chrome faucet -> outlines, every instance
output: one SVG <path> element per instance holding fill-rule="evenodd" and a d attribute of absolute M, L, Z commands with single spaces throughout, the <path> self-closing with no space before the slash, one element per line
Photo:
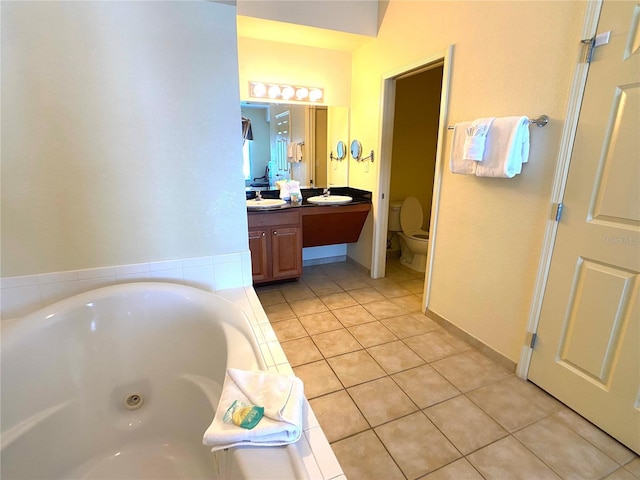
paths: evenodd
<path fill-rule="evenodd" d="M 330 196 L 330 190 L 325 188 L 323 191 L 323 196 L 326 197 Z"/>
<path fill-rule="evenodd" d="M 260 201 L 263 200 L 263 199 L 261 195 L 261 191 L 259 189 L 256 193 L 255 198 L 256 201 Z"/>

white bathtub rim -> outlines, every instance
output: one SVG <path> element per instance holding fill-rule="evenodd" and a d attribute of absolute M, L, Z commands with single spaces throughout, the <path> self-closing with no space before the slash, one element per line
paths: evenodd
<path fill-rule="evenodd" d="M 214 292 L 187 285 L 168 282 L 143 281 L 120 283 L 106 286 L 73 295 L 64 299 L 56 301 L 22 317 L 3 321 L 0 354 L 22 340 L 25 336 L 45 327 L 50 327 L 65 318 L 64 313 L 72 309 L 100 299 L 146 291 L 177 293 L 190 300 L 195 296 L 209 303 L 212 299 L 242 317 L 242 322 L 225 322 L 230 326 L 234 327 L 247 337 L 253 349 L 260 370 L 267 371 L 268 367 L 260 348 L 258 339 L 247 314 L 232 301 Z M 45 419 L 70 406 L 71 401 L 55 405 L 45 411 L 23 420 L 3 433 L 0 451 L 6 448 L 15 440 Z M 297 444 L 285 445 L 288 456 L 293 463 L 297 478 L 309 478 L 309 472 L 304 464 Z M 198 385 L 197 379 L 182 376 L 184 380 Z M 249 446 L 240 446 L 240 450 L 251 450 Z M 258 447 L 262 450 L 270 447 Z M 205 394 L 210 393 L 206 387 Z"/>
<path fill-rule="evenodd" d="M 130 294 L 152 290 L 158 292 L 179 293 L 188 300 L 192 300 L 189 296 L 197 296 L 207 302 L 215 301 L 242 317 L 244 321 L 240 324 L 232 324 L 251 340 L 252 346 L 258 355 L 259 351 L 258 343 L 247 315 L 231 301 L 216 293 L 181 284 L 166 282 L 126 282 L 107 286 L 74 295 L 52 303 L 22 317 L 3 322 L 0 352 L 5 348 L 9 348 L 16 342 L 20 341 L 24 336 L 38 329 L 51 326 L 60 321 L 64 320 L 62 313 L 81 305 L 85 305 L 94 301 L 123 294 Z M 265 362 L 260 353 L 259 360 L 261 369 L 265 369 Z"/>

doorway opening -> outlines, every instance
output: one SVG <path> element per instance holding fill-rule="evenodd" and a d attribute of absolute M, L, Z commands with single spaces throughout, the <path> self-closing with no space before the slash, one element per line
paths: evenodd
<path fill-rule="evenodd" d="M 426 249 L 428 245 L 428 238 L 422 238 L 415 249 L 425 248 L 424 253 L 409 251 L 408 246 L 398 221 L 402 202 L 411 196 L 418 200 L 414 203 L 415 225 L 426 237 L 429 229 L 435 170 L 443 65 L 441 64 L 396 79 L 393 136 L 390 179 L 388 194 L 390 209 L 386 259 L 400 257 L 402 264 L 420 272 L 426 270 Z"/>
<path fill-rule="evenodd" d="M 381 159 L 379 180 L 378 221 L 374 227 L 373 255 L 371 272 L 373 278 L 385 277 L 387 257 L 393 258 L 401 254 L 397 221 L 392 226 L 393 231 L 389 232 L 390 208 L 393 204 L 395 214 L 390 217 L 396 218 L 400 202 L 409 197 L 415 197 L 420 206 L 423 219 L 419 229 L 430 233 L 426 252 L 422 253 L 419 264 L 424 258 L 424 265 L 417 266 L 425 270 L 425 288 L 423 298 L 423 311 L 428 305 L 431 266 L 436 237 L 437 219 L 443 163 L 442 158 L 444 133 L 446 129 L 446 117 L 450 63 L 452 46 L 446 51 L 387 74 L 383 81 L 383 100 L 381 142 Z"/>

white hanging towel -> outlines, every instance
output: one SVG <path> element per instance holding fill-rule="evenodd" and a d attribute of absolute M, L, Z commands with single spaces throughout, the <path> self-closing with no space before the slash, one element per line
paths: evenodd
<path fill-rule="evenodd" d="M 466 128 L 467 135 L 464 143 L 463 158 L 467 160 L 482 161 L 484 155 L 487 135 L 495 117 L 488 117 L 474 120 L 470 126 Z"/>
<path fill-rule="evenodd" d="M 512 178 L 522 172 L 522 164 L 528 162 L 529 150 L 529 119 L 525 116 L 513 116 L 509 117 L 498 117 L 492 123 L 487 137 L 483 161 L 477 165 L 476 176 L 493 177 Z"/>
<path fill-rule="evenodd" d="M 289 143 L 287 147 L 287 155 L 289 163 L 299 163 L 302 159 L 302 143 Z"/>
<path fill-rule="evenodd" d="M 300 162 L 302 159 L 302 144 L 300 143 L 296 143 L 295 146 L 295 153 L 294 158 L 295 162 Z"/>
<path fill-rule="evenodd" d="M 467 128 L 471 127 L 472 122 L 461 122 L 454 125 L 453 137 L 450 158 L 450 168 L 453 174 L 475 174 L 478 162 L 464 158 L 464 148 L 467 135 Z"/>
<path fill-rule="evenodd" d="M 250 445 L 259 446 L 278 446 L 293 443 L 300 439 L 302 431 L 302 412 L 304 397 L 302 380 L 294 376 L 257 371 L 247 371 L 236 369 L 228 369 L 225 378 L 219 403 L 213 420 L 203 436 L 203 444 L 212 447 L 212 451 L 238 446 Z M 253 429 L 246 429 L 236 425 L 222 422 L 225 413 L 235 399 L 258 406 L 264 407 L 264 416 Z"/>

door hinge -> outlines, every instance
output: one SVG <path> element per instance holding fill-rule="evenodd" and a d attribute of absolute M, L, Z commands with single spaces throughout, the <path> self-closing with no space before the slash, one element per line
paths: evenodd
<path fill-rule="evenodd" d="M 607 44 L 609 43 L 611 31 L 607 31 L 597 35 L 591 38 L 581 40 L 581 42 L 585 47 L 585 51 L 583 59 L 583 63 L 591 63 L 594 51 L 596 47 Z"/>
<path fill-rule="evenodd" d="M 553 205 L 552 214 L 552 219 L 558 222 L 561 220 L 563 212 L 564 206 L 562 202 L 558 203 L 554 203 Z"/>
<path fill-rule="evenodd" d="M 532 332 L 528 332 L 527 336 L 526 343 L 528 343 L 530 349 L 534 349 L 537 338 L 537 333 Z"/>

